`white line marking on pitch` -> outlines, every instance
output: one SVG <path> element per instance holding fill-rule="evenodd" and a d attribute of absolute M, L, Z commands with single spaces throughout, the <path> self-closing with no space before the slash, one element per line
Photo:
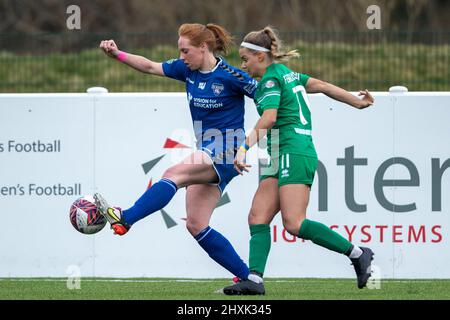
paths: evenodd
<path fill-rule="evenodd" d="M 146 279 L 139 280 L 131 279 L 85 279 L 81 278 L 80 280 L 84 282 L 116 282 L 139 283 L 152 283 L 175 282 L 189 282 L 198 283 L 207 282 L 226 281 L 226 279 L 157 279 Z M 314 283 L 320 283 L 332 281 L 340 281 L 344 280 L 349 281 L 353 281 L 353 279 L 314 279 L 280 280 L 276 280 L 266 279 L 265 282 L 268 283 L 297 283 L 301 282 Z M 29 278 L 31 279 L 23 278 L 0 278 L 0 281 L 34 282 L 65 282 L 68 280 L 65 278 Z M 450 279 L 404 279 L 400 280 L 388 279 L 382 279 L 382 281 L 399 283 L 422 282 L 433 282 L 442 280 L 445 281 Z"/>

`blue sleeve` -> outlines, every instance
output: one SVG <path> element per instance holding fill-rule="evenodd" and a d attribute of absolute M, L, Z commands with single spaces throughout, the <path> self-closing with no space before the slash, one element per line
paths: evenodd
<path fill-rule="evenodd" d="M 251 78 L 248 74 L 243 71 L 239 69 L 236 68 L 234 69 L 235 73 L 233 74 L 237 74 L 240 76 L 234 76 L 232 86 L 234 91 L 238 92 L 237 93 L 245 95 L 252 99 L 253 99 L 258 83 L 255 79 Z"/>
<path fill-rule="evenodd" d="M 173 60 L 168 60 L 162 63 L 162 65 L 163 71 L 165 76 L 181 81 L 186 82 L 186 80 L 188 69 L 184 62 L 182 60 L 178 59 L 171 59 Z"/>

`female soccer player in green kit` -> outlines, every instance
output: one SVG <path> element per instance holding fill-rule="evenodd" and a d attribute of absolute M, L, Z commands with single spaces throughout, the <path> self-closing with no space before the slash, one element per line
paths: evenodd
<path fill-rule="evenodd" d="M 358 288 L 364 288 L 371 274 L 371 263 L 374 254 L 371 249 L 354 245 L 333 230 L 321 223 L 306 219 L 306 211 L 318 160 L 311 134 L 311 116 L 309 103 L 306 93 L 323 93 L 332 98 L 359 109 L 367 108 L 375 102 L 368 90 L 360 91 L 361 100 L 345 90 L 333 85 L 293 71 L 284 65 L 275 62 L 298 56 L 297 51 L 280 52 L 280 41 L 274 30 L 269 26 L 262 30 L 250 32 L 241 44 L 239 52 L 242 62 L 242 69 L 248 72 L 251 76 L 260 80 L 254 99 L 260 118 L 236 155 L 234 163 L 238 172 L 248 171 L 249 165 L 245 163 L 245 153 L 267 134 L 268 146 L 271 162 L 267 174 L 263 175 L 253 200 L 248 220 L 251 234 L 249 260 L 250 272 L 257 276 L 249 280 L 242 280 L 224 289 L 224 293 L 230 295 L 265 294 L 262 277 L 264 272 L 271 242 L 270 231 L 270 224 L 276 214 L 281 211 L 284 228 L 292 235 L 305 239 L 325 248 L 348 256 L 355 268 Z"/>

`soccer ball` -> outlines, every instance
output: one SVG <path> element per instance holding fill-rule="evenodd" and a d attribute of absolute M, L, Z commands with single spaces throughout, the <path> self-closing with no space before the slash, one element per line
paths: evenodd
<path fill-rule="evenodd" d="M 107 222 L 105 218 L 101 215 L 96 206 L 94 198 L 91 196 L 85 196 L 78 199 L 71 205 L 70 210 L 70 221 L 74 228 L 78 231 L 84 234 L 93 234 L 98 232 L 103 229 Z"/>

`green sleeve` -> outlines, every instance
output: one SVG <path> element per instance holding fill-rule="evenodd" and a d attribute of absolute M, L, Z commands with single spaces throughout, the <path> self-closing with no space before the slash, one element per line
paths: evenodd
<path fill-rule="evenodd" d="M 300 81 L 303 86 L 306 87 L 307 82 L 310 77 L 309 75 L 304 74 L 300 74 Z"/>
<path fill-rule="evenodd" d="M 262 109 L 263 111 L 269 109 L 278 109 L 280 104 L 281 96 L 281 88 L 279 83 L 276 78 L 268 78 L 270 79 L 265 79 L 259 84 L 262 88 L 259 93 L 255 100 L 258 107 Z"/>

